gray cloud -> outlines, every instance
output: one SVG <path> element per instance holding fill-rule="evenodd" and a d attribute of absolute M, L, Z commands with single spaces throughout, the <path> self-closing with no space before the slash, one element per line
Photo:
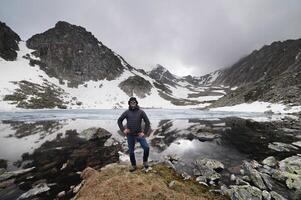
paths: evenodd
<path fill-rule="evenodd" d="M 301 26 L 300 22 L 301 16 L 301 1 L 295 0 L 284 1 L 280 0 L 231 0 L 227 1 L 211 0 L 148 0 L 91 0 L 87 1 L 71 0 L 53 0 L 49 1 L 33 0 L 0 0 L 0 20 L 5 22 L 25 40 L 34 34 L 42 32 L 54 26 L 57 21 L 64 20 L 74 24 L 82 26 L 93 33 L 99 40 L 122 56 L 132 65 L 138 68 L 150 69 L 154 64 L 159 63 L 178 75 L 184 75 L 188 74 L 201 75 L 232 64 L 240 58 L 265 45 L 277 40 L 296 39 L 301 37 Z"/>

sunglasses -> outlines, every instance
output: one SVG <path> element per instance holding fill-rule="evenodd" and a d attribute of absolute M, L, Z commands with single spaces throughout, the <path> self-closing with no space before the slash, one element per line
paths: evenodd
<path fill-rule="evenodd" d="M 138 102 L 134 101 L 130 101 L 130 104 L 136 104 Z"/>

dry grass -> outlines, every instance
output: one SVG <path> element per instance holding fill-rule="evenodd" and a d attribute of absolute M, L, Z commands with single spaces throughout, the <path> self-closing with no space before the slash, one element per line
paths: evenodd
<path fill-rule="evenodd" d="M 165 200 L 177 199 L 182 200 L 188 199 L 191 200 L 222 199 L 226 199 L 225 197 L 208 192 L 208 189 L 194 181 L 190 180 L 185 181 L 176 173 L 171 169 L 164 165 L 158 165 L 154 166 L 152 171 L 147 173 L 142 172 L 140 169 L 133 173 L 128 172 L 128 167 L 115 164 L 101 170 L 100 172 L 90 168 L 85 169 L 82 175 L 85 180 L 85 184 L 81 189 L 76 198 L 78 200 L 113 200 L 117 199 L 122 200 L 128 199 Z M 173 188 L 169 188 L 168 185 L 173 180 L 177 181 Z"/>

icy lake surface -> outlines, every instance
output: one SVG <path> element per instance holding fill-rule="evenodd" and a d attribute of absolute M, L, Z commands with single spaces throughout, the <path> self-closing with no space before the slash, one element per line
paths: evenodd
<path fill-rule="evenodd" d="M 112 133 L 112 137 L 118 141 L 125 142 L 125 138 L 120 133 L 117 124 L 117 119 L 125 110 L 103 109 L 97 110 L 44 110 L 13 112 L 0 112 L 0 158 L 7 160 L 9 168 L 15 169 L 14 162 L 19 161 L 24 153 L 31 153 L 47 141 L 53 141 L 59 133 L 65 136 L 65 130 L 76 130 L 81 137 L 86 137 L 80 134 L 83 130 L 93 127 L 100 127 L 105 129 Z M 201 127 L 206 127 L 210 129 L 204 132 L 210 132 L 213 134 L 218 134 L 219 130 L 225 129 L 225 124 L 222 119 L 229 117 L 235 117 L 249 119 L 269 120 L 271 117 L 261 113 L 225 112 L 216 112 L 191 109 L 175 110 L 177 109 L 144 109 L 151 122 L 152 134 L 147 138 L 152 148 L 150 157 L 157 159 L 161 158 L 164 154 L 175 153 L 190 160 L 199 156 L 220 157 L 224 158 L 224 154 L 234 151 L 233 158 L 240 153 L 235 148 L 217 144 L 218 140 L 205 142 L 201 140 L 199 135 L 193 136 L 188 136 L 193 128 L 199 129 L 202 135 Z M 164 132 L 157 131 L 161 129 L 164 127 Z M 201 120 L 194 122 L 193 119 Z M 167 138 L 172 137 L 172 140 Z"/>

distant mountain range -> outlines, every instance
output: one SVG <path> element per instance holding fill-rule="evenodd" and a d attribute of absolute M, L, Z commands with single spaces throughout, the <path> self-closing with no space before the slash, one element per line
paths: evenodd
<path fill-rule="evenodd" d="M 17 108 L 30 108 L 34 109 L 47 108 L 123 108 L 127 107 L 127 99 L 131 96 L 137 96 L 142 107 L 171 108 L 188 107 L 198 108 L 224 106 L 256 101 L 280 102 L 288 104 L 301 105 L 301 85 L 301 40 L 290 40 L 283 42 L 275 42 L 251 53 L 229 68 L 218 70 L 204 76 L 197 77 L 192 75 L 180 77 L 176 76 L 159 64 L 155 66 L 149 72 L 133 67 L 120 56 L 96 39 L 93 34 L 82 27 L 60 21 L 52 28 L 42 33 L 33 36 L 25 42 L 21 41 L 20 37 L 4 23 L 0 23 L 0 76 L 1 80 L 0 91 L 0 110 L 9 110 Z"/>

